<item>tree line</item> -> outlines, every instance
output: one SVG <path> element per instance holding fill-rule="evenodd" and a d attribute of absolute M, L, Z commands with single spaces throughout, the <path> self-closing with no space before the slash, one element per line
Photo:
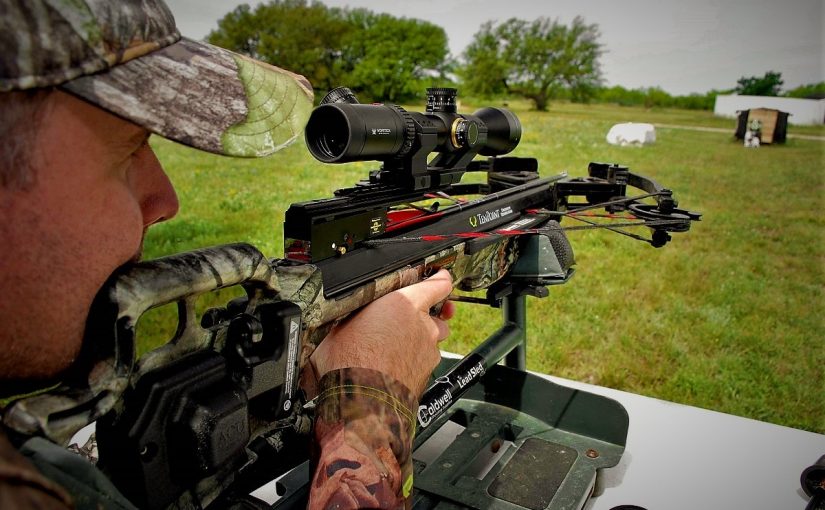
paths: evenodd
<path fill-rule="evenodd" d="M 703 94 L 696 93 L 678 96 L 671 95 L 660 88 L 656 87 L 629 89 L 619 86 L 599 88 L 593 99 L 599 102 L 612 103 L 624 106 L 667 107 L 701 110 L 713 110 L 717 95 L 737 94 L 746 95 L 825 99 L 825 82 L 804 85 L 782 92 L 783 81 L 779 72 L 769 71 L 763 76 L 743 76 L 737 82 L 736 86 L 729 89 L 719 90 L 715 89 Z"/>
<path fill-rule="evenodd" d="M 330 8 L 321 3 L 302 0 L 275 0 L 252 9 L 244 3 L 219 20 L 218 26 L 206 39 L 211 43 L 302 74 L 308 78 L 318 92 L 322 93 L 341 85 L 348 86 L 368 99 L 399 101 L 415 96 L 428 85 L 443 80 L 448 69 L 447 35 L 442 28 L 421 20 L 399 18 L 362 9 L 348 9 Z"/>
<path fill-rule="evenodd" d="M 244 3 L 225 15 L 207 38 L 209 42 L 300 73 L 307 77 L 320 95 L 343 84 L 356 91 L 363 102 L 378 100 L 392 102 L 419 101 L 427 86 L 459 86 L 462 95 L 479 97 L 520 96 L 530 99 L 538 110 L 545 110 L 551 100 L 590 101 L 650 107 L 673 107 L 693 109 L 713 109 L 716 95 L 730 93 L 757 95 L 786 95 L 792 97 L 825 97 L 825 82 L 798 87 L 783 94 L 781 74 L 770 71 L 763 77 L 742 77 L 731 90 L 713 90 L 705 94 L 674 96 L 657 87 L 630 89 L 619 86 L 605 87 L 599 60 L 604 51 L 597 26 L 577 17 L 568 25 L 545 17 L 529 21 L 514 18 L 501 22 L 487 22 L 481 26 L 459 61 L 449 56 L 446 31 L 437 25 L 421 20 L 397 17 L 364 9 L 332 8 L 313 0 L 272 0 L 253 9 Z"/>

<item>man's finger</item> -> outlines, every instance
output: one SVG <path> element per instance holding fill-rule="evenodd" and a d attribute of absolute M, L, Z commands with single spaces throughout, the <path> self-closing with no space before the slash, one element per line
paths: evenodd
<path fill-rule="evenodd" d="M 427 312 L 431 307 L 444 300 L 449 296 L 453 289 L 452 278 L 448 271 L 443 269 L 427 279 L 415 284 L 401 289 L 397 291 L 403 295 L 408 299 L 419 309 Z"/>

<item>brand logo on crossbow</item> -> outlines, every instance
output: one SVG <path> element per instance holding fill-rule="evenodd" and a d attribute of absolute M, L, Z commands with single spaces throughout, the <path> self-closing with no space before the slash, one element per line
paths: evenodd
<path fill-rule="evenodd" d="M 487 211 L 473 215 L 469 219 L 470 226 L 473 228 L 490 222 L 509 215 L 513 212 L 511 206 L 507 206 L 502 208 Z"/>

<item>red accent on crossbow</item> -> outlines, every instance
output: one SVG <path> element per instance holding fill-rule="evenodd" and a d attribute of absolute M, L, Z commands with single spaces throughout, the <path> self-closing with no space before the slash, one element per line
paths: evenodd
<path fill-rule="evenodd" d="M 433 213 L 421 211 L 416 209 L 393 210 L 387 213 L 387 225 L 384 232 L 390 232 L 422 224 L 428 223 L 443 216 L 443 212 L 437 212 Z"/>

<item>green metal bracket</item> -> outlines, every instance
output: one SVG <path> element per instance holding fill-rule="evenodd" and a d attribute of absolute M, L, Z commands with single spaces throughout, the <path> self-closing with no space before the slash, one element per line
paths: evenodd
<path fill-rule="evenodd" d="M 598 470 L 617 465 L 624 451 L 628 425 L 628 414 L 619 403 L 608 398 L 558 385 L 535 375 L 494 365 L 482 381 L 433 425 L 416 438 L 416 463 L 414 508 L 543 509 L 582 509 L 592 492 Z M 423 460 L 419 452 L 433 447 L 431 441 L 447 443 L 435 457 Z M 438 435 L 442 427 L 451 431 L 446 438 Z M 443 371 L 452 362 L 448 361 L 438 368 Z"/>

